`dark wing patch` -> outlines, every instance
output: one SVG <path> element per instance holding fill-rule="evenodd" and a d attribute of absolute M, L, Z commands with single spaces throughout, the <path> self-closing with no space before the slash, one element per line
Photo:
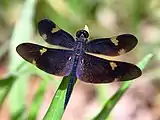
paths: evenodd
<path fill-rule="evenodd" d="M 59 76 L 65 76 L 70 74 L 73 64 L 73 55 L 72 57 L 73 52 L 69 50 L 53 49 L 48 48 L 38 45 L 30 43 L 23 43 L 19 45 L 18 45 L 16 49 L 18 53 L 22 58 L 31 63 L 35 65 L 40 69 L 48 73 Z"/>
<path fill-rule="evenodd" d="M 136 65 L 124 62 L 114 61 L 107 60 L 90 55 L 86 54 L 84 54 L 81 58 L 78 64 L 77 71 L 77 78 L 78 78 L 83 81 L 90 83 L 107 83 L 115 81 L 124 81 L 134 79 L 138 77 L 142 74 L 141 71 Z"/>
<path fill-rule="evenodd" d="M 86 51 L 92 53 L 101 54 L 111 56 L 117 56 L 125 53 L 130 51 L 131 50 L 136 46 L 137 42 L 138 42 L 136 37 L 130 34 L 124 34 L 110 38 L 102 38 L 93 40 L 88 42 L 86 46 Z"/>
<path fill-rule="evenodd" d="M 75 40 L 74 39 L 70 34 L 61 29 L 54 23 L 50 20 L 46 19 L 42 20 L 38 23 L 38 30 L 43 39 L 48 43 L 54 45 L 58 45 L 63 47 L 72 48 L 74 47 Z"/>

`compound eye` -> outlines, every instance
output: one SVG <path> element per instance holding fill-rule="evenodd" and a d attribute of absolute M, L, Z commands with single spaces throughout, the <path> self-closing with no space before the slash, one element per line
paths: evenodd
<path fill-rule="evenodd" d="M 78 39 L 81 35 L 81 31 L 77 31 L 76 36 Z"/>
<path fill-rule="evenodd" d="M 78 38 L 83 35 L 86 39 L 87 38 L 89 37 L 89 33 L 85 30 L 81 30 L 76 33 L 76 37 L 78 37 Z"/>

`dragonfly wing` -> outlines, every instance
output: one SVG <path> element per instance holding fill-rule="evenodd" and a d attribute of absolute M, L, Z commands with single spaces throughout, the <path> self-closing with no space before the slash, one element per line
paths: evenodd
<path fill-rule="evenodd" d="M 136 46 L 137 42 L 138 42 L 136 37 L 130 34 L 124 34 L 110 38 L 106 38 L 96 39 L 88 42 L 86 46 L 86 51 L 92 53 L 101 54 L 111 56 L 117 56 L 125 53 L 130 51 L 131 50 Z"/>
<path fill-rule="evenodd" d="M 77 78 L 78 78 L 83 81 L 90 83 L 107 83 L 115 81 L 124 81 L 134 79 L 138 77 L 142 74 L 141 71 L 136 65 L 124 62 L 114 61 L 107 60 L 97 57 L 88 54 L 84 54 L 80 60 L 78 64 L 77 71 Z"/>
<path fill-rule="evenodd" d="M 54 23 L 50 20 L 46 19 L 42 20 L 38 23 L 38 30 L 43 39 L 48 43 L 54 45 L 58 45 L 63 47 L 72 48 L 74 47 L 75 40 L 74 39 L 70 34 L 61 29 Z"/>
<path fill-rule="evenodd" d="M 73 53 L 71 50 L 70 50 L 52 49 L 48 48 L 38 45 L 30 43 L 23 43 L 19 45 L 18 45 L 16 49 L 18 53 L 22 58 L 31 63 L 35 65 L 40 69 L 48 73 L 59 76 L 64 76 L 69 75 L 70 71 L 71 72 L 73 61 L 72 57 Z"/>

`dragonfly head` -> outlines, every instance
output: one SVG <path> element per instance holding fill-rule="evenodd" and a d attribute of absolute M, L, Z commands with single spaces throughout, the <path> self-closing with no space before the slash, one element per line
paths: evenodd
<path fill-rule="evenodd" d="M 77 30 L 76 37 L 79 38 L 86 38 L 86 40 L 89 36 L 89 33 L 85 30 L 79 30 L 78 32 Z"/>

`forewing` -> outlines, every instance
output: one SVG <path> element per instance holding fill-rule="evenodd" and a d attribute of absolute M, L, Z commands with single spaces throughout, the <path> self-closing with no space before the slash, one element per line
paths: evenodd
<path fill-rule="evenodd" d="M 43 39 L 48 43 L 54 45 L 58 45 L 63 47 L 72 48 L 74 47 L 75 40 L 74 39 L 70 34 L 61 29 L 54 23 L 50 20 L 46 19 L 42 20 L 38 23 L 38 30 Z"/>
<path fill-rule="evenodd" d="M 86 46 L 86 51 L 92 53 L 101 54 L 111 56 L 117 56 L 125 53 L 130 51 L 131 50 L 136 46 L 137 42 L 138 42 L 136 37 L 130 34 L 122 34 L 122 35 L 111 37 L 113 38 L 106 38 L 96 39 L 88 42 Z"/>
<path fill-rule="evenodd" d="M 142 74 L 140 69 L 135 65 L 128 63 L 124 62 L 114 61 L 107 60 L 90 55 L 86 54 L 84 54 L 81 58 L 78 64 L 77 71 L 77 78 L 78 78 L 83 81 L 90 83 L 107 83 L 115 81 L 124 81 L 134 79 L 138 77 Z"/>
<path fill-rule="evenodd" d="M 68 50 L 54 49 L 47 48 L 42 46 L 30 43 L 23 43 L 19 45 L 18 45 L 16 49 L 18 53 L 22 58 L 31 63 L 35 65 L 40 69 L 48 73 L 59 76 L 64 76 L 69 75 L 70 71 L 71 72 L 73 61 L 72 51 Z"/>

